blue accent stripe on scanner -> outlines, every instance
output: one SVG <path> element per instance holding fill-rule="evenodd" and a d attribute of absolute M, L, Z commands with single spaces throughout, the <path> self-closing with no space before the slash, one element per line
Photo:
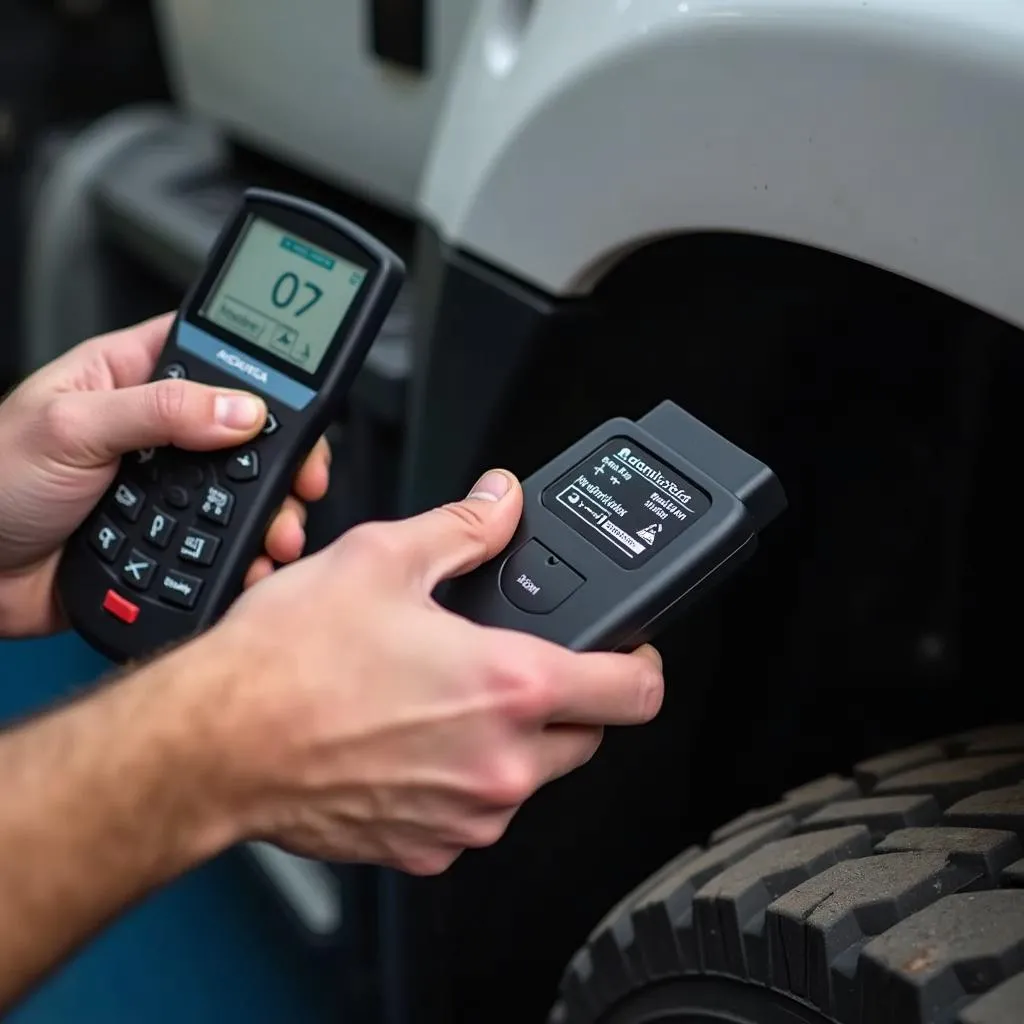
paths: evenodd
<path fill-rule="evenodd" d="M 253 390 L 259 391 L 296 410 L 303 410 L 316 395 L 314 391 L 248 355 L 223 342 L 186 321 L 180 321 L 177 330 L 177 344 L 181 349 L 238 378 Z M 229 359 L 237 359 L 243 364 L 250 366 L 266 376 L 265 381 L 232 364 Z"/>

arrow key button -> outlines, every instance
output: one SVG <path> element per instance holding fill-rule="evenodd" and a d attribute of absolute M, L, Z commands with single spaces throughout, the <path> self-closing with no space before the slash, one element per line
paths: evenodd
<path fill-rule="evenodd" d="M 236 452 L 228 459 L 226 467 L 226 474 L 229 479 L 239 482 L 244 482 L 256 479 L 259 473 L 259 461 L 257 452 L 251 449 L 247 449 Z"/>

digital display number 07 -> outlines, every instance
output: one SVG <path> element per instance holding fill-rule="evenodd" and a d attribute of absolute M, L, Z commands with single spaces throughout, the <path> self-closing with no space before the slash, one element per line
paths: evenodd
<path fill-rule="evenodd" d="M 272 289 L 271 300 L 276 308 L 286 310 L 290 308 L 301 290 L 308 290 L 313 296 L 292 312 L 293 316 L 300 317 L 317 303 L 324 295 L 323 289 L 310 280 L 301 280 L 293 271 L 286 271 L 278 277 Z M 356 287 L 362 282 L 364 275 L 363 271 L 352 271 L 349 277 L 349 284 Z"/>
<path fill-rule="evenodd" d="M 312 297 L 298 308 L 292 311 L 293 316 L 300 317 L 317 303 L 323 296 L 323 289 L 309 281 L 301 281 L 294 272 L 288 271 L 280 275 L 274 285 L 271 294 L 271 300 L 274 306 L 279 309 L 289 309 L 293 304 L 300 290 L 307 289 L 312 293 Z"/>

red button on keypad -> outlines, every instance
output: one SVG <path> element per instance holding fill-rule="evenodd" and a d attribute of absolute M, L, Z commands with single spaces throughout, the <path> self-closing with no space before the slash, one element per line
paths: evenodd
<path fill-rule="evenodd" d="M 107 591 L 103 604 L 103 608 L 114 616 L 127 624 L 135 623 L 139 613 L 139 607 L 126 599 L 111 589 Z"/>

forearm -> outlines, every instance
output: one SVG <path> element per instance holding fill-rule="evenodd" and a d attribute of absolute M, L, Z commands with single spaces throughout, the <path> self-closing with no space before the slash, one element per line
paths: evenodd
<path fill-rule="evenodd" d="M 184 649 L 106 687 L 95 694 L 0 736 L 0 1011 L 126 906 L 229 845 L 235 838 L 219 800 L 215 743 L 203 731 L 210 714 L 202 704 L 195 659 Z"/>

